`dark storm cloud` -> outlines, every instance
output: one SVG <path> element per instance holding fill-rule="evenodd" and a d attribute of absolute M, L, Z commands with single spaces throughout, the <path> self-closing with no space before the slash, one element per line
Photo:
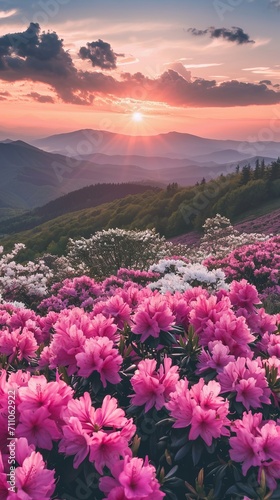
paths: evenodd
<path fill-rule="evenodd" d="M 29 97 L 38 102 L 43 103 L 54 103 L 54 99 L 50 96 L 44 95 L 42 95 L 36 92 L 31 92 L 31 93 L 26 95 L 26 97 Z"/>
<path fill-rule="evenodd" d="M 208 80 L 201 78 L 192 79 L 190 74 L 179 73 L 175 68 L 166 71 L 156 78 L 150 78 L 139 72 L 134 74 L 128 72 L 122 73 L 120 79 L 99 71 L 89 71 L 79 70 L 75 67 L 70 55 L 63 47 L 63 40 L 59 39 L 55 32 L 41 33 L 38 24 L 31 24 L 25 32 L 8 34 L 0 37 L 0 79 L 9 82 L 21 81 L 42 82 L 52 89 L 62 101 L 66 103 L 90 105 L 96 96 L 108 96 L 118 98 L 126 98 L 163 103 L 173 106 L 192 107 L 224 107 L 273 104 L 280 103 L 280 92 L 273 88 L 268 88 L 268 81 L 263 81 L 258 84 L 230 81 L 218 84 L 215 80 Z M 34 99 L 51 103 L 51 97 L 41 95 L 35 92 L 28 96 Z"/>
<path fill-rule="evenodd" d="M 113 50 L 110 44 L 100 39 L 98 41 L 92 42 L 88 42 L 86 47 L 84 46 L 80 48 L 79 55 L 83 60 L 87 59 L 91 61 L 93 67 L 100 67 L 101 69 L 108 70 L 116 69 L 117 65 L 117 57 L 119 56 L 124 57 L 124 54 L 116 54 Z"/>
<path fill-rule="evenodd" d="M 0 79 L 7 81 L 18 81 L 22 80 L 39 81 L 48 85 L 55 89 L 58 95 L 63 101 L 78 104 L 86 103 L 90 100 L 89 96 L 79 92 L 78 85 L 78 73 L 68 52 L 63 49 L 63 40 L 59 39 L 55 32 L 40 32 L 40 26 L 36 23 L 31 23 L 26 31 L 19 33 L 11 33 L 0 37 Z M 77 88 L 77 94 L 73 91 Z"/>
<path fill-rule="evenodd" d="M 262 80 L 258 83 L 260 84 L 264 84 L 268 86 L 271 86 L 272 84 L 273 83 L 269 80 Z"/>
<path fill-rule="evenodd" d="M 270 0 L 270 4 L 271 6 L 276 8 L 279 9 L 280 9 L 280 0 Z"/>
<path fill-rule="evenodd" d="M 255 41 L 250 39 L 249 35 L 244 32 L 242 28 L 238 27 L 233 27 L 230 29 L 224 28 L 220 28 L 210 27 L 204 30 L 200 30 L 195 28 L 188 28 L 188 32 L 195 36 L 203 36 L 209 34 L 211 38 L 222 38 L 226 40 L 231 42 L 235 42 L 240 45 L 242 44 L 255 43 Z"/>

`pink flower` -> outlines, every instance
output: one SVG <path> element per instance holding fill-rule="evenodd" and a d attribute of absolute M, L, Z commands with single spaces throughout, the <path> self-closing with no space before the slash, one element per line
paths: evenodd
<path fill-rule="evenodd" d="M 33 444 L 29 447 L 26 438 L 20 438 L 16 440 L 15 455 L 16 460 L 19 466 L 15 470 L 15 492 L 11 492 L 11 485 L 7 482 L 8 477 L 4 472 L 2 457 L 0 451 L 0 496 L 1 500 L 50 500 L 55 490 L 55 485 L 54 472 L 56 471 L 46 469 L 41 453 L 35 453 Z M 9 472 L 12 469 L 8 468 Z"/>
<path fill-rule="evenodd" d="M 244 308 L 250 311 L 254 311 L 254 306 L 260 304 L 261 302 L 258 296 L 258 292 L 255 286 L 250 284 L 244 278 L 240 281 L 233 281 L 230 286 L 230 290 L 229 297 L 233 305 L 237 308 Z"/>
<path fill-rule="evenodd" d="M 263 403 L 266 404 L 270 404 L 269 396 L 271 394 L 260 357 L 253 361 L 252 360 L 240 357 L 234 362 L 230 362 L 218 376 L 218 379 L 221 384 L 222 389 L 222 393 L 230 392 L 237 393 L 236 400 L 242 402 L 248 411 L 250 407 L 255 408 L 261 407 Z"/>
<path fill-rule="evenodd" d="M 231 447 L 230 454 L 231 459 L 237 462 L 242 462 L 242 471 L 245 477 L 250 467 L 259 467 L 259 481 L 261 476 L 261 470 L 265 471 L 268 487 L 276 490 L 277 484 L 275 480 L 280 478 L 279 468 L 280 462 L 280 426 L 276 422 L 271 420 L 264 422 L 262 420 L 262 413 L 252 415 L 251 410 L 248 414 L 244 413 L 241 420 L 236 420 L 231 427 L 237 436 L 229 438 L 229 443 Z"/>
<path fill-rule="evenodd" d="M 254 435 L 253 435 L 246 429 L 239 429 L 236 437 L 232 437 L 228 440 L 231 447 L 230 454 L 231 459 L 237 462 L 242 462 L 242 472 L 245 477 L 248 471 L 251 466 L 261 466 L 261 460 L 259 454 L 259 445 Z"/>
<path fill-rule="evenodd" d="M 65 422 L 69 422 L 70 417 L 74 416 L 78 419 L 82 426 L 83 430 L 89 434 L 96 432 L 104 427 L 116 429 L 124 429 L 129 421 L 126 419 L 124 410 L 117 407 L 117 400 L 108 395 L 104 397 L 101 408 L 96 409 L 92 406 L 92 402 L 89 393 L 86 392 L 81 398 L 69 401 L 67 409 L 64 410 L 63 415 Z"/>
<path fill-rule="evenodd" d="M 54 492 L 55 486 L 54 471 L 45 468 L 45 464 L 40 453 L 33 451 L 30 456 L 25 459 L 21 467 L 16 468 L 16 485 L 19 498 L 26 500 L 49 500 Z"/>
<path fill-rule="evenodd" d="M 100 489 L 107 495 L 105 500 L 128 500 L 132 499 L 137 500 L 160 500 L 166 495 L 160 490 L 160 486 L 156 478 L 156 472 L 154 467 L 150 465 L 147 458 L 143 461 L 141 458 L 125 456 L 124 460 L 116 462 L 111 468 L 112 478 L 108 477 L 101 478 L 100 483 Z"/>
<path fill-rule="evenodd" d="M 194 327 L 196 333 L 200 333 L 204 331 L 204 330 L 210 319 L 213 324 L 215 324 L 224 312 L 228 312 L 231 306 L 229 299 L 227 297 L 223 297 L 221 301 L 218 301 L 216 296 L 212 295 L 209 298 L 202 294 L 197 296 L 196 300 L 193 304 L 192 303 L 193 307 L 190 313 L 190 322 Z M 207 338 L 203 345 L 207 345 L 209 341 L 215 339 Z"/>
<path fill-rule="evenodd" d="M 199 405 L 193 408 L 193 413 L 191 423 L 191 429 L 189 435 L 189 440 L 196 440 L 200 436 L 205 442 L 209 447 L 212 443 L 212 439 L 217 438 L 221 436 L 221 434 L 225 434 L 225 429 L 223 429 L 223 421 L 219 419 L 216 411 L 211 409 L 207 410 L 203 410 Z M 226 434 L 229 435 L 228 429 L 226 430 Z"/>
<path fill-rule="evenodd" d="M 164 331 L 169 331 L 173 325 L 175 317 L 173 315 L 166 299 L 158 294 L 146 299 L 139 305 L 133 318 L 134 324 L 135 324 L 132 328 L 132 332 L 141 336 L 140 341 L 143 342 L 150 336 L 157 338 L 161 330 Z"/>
<path fill-rule="evenodd" d="M 156 370 L 156 361 L 147 359 L 140 362 L 134 376 L 132 377 L 131 382 L 135 394 L 131 396 L 133 405 L 140 406 L 145 405 L 145 412 L 149 411 L 154 405 L 158 411 L 163 407 L 171 392 L 175 390 L 175 386 L 179 379 L 178 368 L 177 366 L 171 367 L 172 361 L 170 358 L 164 358 L 163 365 L 161 365 L 158 372 Z"/>
<path fill-rule="evenodd" d="M 71 417 L 76 417 L 81 424 L 83 431 L 89 434 L 94 431 L 95 425 L 95 418 L 96 414 L 95 410 L 92 406 L 92 402 L 89 393 L 86 392 L 81 398 L 77 399 L 73 399 L 68 402 L 67 408 L 64 409 L 63 414 L 63 418 L 66 423 L 68 423 Z"/>
<path fill-rule="evenodd" d="M 36 352 L 38 348 L 38 345 L 34 337 L 34 333 L 30 331 L 26 328 L 20 329 L 20 328 L 11 332 L 8 330 L 1 332 L 0 337 L 0 352 L 8 356 L 10 363 L 16 358 L 20 360 L 24 359 L 28 361 L 35 357 Z"/>
<path fill-rule="evenodd" d="M 227 416 L 229 412 L 229 403 L 219 396 L 221 386 L 215 381 L 210 381 L 206 386 L 203 379 L 199 379 L 201 380 L 189 390 L 187 381 L 181 380 L 176 384 L 176 391 L 170 395 L 170 401 L 166 404 L 166 408 L 170 411 L 171 416 L 176 419 L 173 426 L 180 428 L 190 426 L 189 440 L 195 440 L 200 436 L 209 447 L 211 445 L 213 438 L 217 438 L 223 435 L 228 436 L 230 431 L 226 428 L 229 424 Z"/>
<path fill-rule="evenodd" d="M 122 437 L 121 432 L 112 432 L 108 434 L 102 431 L 98 431 L 92 435 L 90 447 L 90 453 L 89 460 L 93 462 L 97 471 L 101 474 L 103 474 L 103 469 L 106 465 L 110 469 L 119 458 L 131 453 L 126 439 Z"/>
<path fill-rule="evenodd" d="M 90 453 L 89 460 L 94 462 L 97 470 L 101 473 L 105 465 L 108 467 L 112 465 L 116 459 L 130 453 L 128 444 L 135 432 L 136 428 L 132 420 L 125 417 L 125 411 L 117 407 L 117 400 L 108 395 L 104 398 L 101 408 L 96 409 L 92 407 L 91 399 L 89 394 L 85 393 L 81 398 L 69 401 L 68 406 L 63 412 L 63 418 L 66 423 L 63 427 L 63 432 L 64 436 L 60 443 L 59 450 L 67 455 L 75 455 L 74 462 L 75 469 Z"/>
<path fill-rule="evenodd" d="M 49 418 L 50 414 L 46 408 L 42 407 L 34 411 L 30 410 L 26 410 L 23 412 L 21 412 L 20 418 L 20 422 L 16 429 L 16 435 L 20 437 L 26 437 L 29 444 L 34 444 L 40 448 L 51 450 L 53 446 L 52 440 L 57 440 L 61 437 L 61 433 L 58 428 L 55 422 Z"/>
<path fill-rule="evenodd" d="M 95 306 L 93 311 L 95 315 L 101 312 L 104 316 L 113 318 L 116 325 L 121 329 L 124 327 L 125 323 L 130 324 L 131 322 L 130 316 L 131 312 L 131 309 L 127 303 L 118 295 L 114 295 L 116 296 L 110 298 L 104 302 L 99 303 Z"/>
<path fill-rule="evenodd" d="M 117 400 L 108 395 L 103 399 L 101 408 L 96 409 L 95 416 L 95 424 L 100 428 L 107 427 L 111 427 L 115 429 L 124 429 L 129 421 L 126 419 L 124 409 L 118 408 L 117 404 Z"/>
<path fill-rule="evenodd" d="M 203 349 L 202 350 L 198 357 L 199 362 L 198 363 L 198 367 L 196 373 L 200 374 L 201 373 L 209 369 L 214 369 L 218 373 L 222 372 L 224 368 L 229 362 L 234 361 L 234 356 L 229 354 L 229 347 L 224 345 L 221 341 L 216 340 L 208 343 L 208 347 L 209 353 Z"/>
<path fill-rule="evenodd" d="M 33 451 L 35 451 L 35 445 L 32 445 L 34 444 L 29 445 L 27 439 L 22 437 L 23 438 L 20 438 L 16 439 L 16 443 L 15 452 L 16 460 L 20 466 L 22 466 L 25 459 L 30 456 Z"/>
<path fill-rule="evenodd" d="M 257 381 L 254 377 L 250 377 L 247 379 L 241 379 L 236 386 L 236 401 L 243 403 L 243 405 L 248 411 L 250 407 L 257 408 L 261 405 L 259 404 L 260 398 L 263 395 L 263 391 L 260 387 L 256 387 Z"/>
<path fill-rule="evenodd" d="M 78 468 L 83 461 L 88 456 L 91 442 L 91 439 L 88 435 L 84 430 L 81 423 L 77 417 L 69 417 L 68 424 L 63 427 L 63 437 L 59 444 L 59 452 L 63 452 L 67 455 L 75 455 L 73 464 L 74 468 Z"/>
<path fill-rule="evenodd" d="M 172 394 L 171 392 L 169 403 L 168 401 L 165 406 L 169 410 L 172 417 L 175 418 L 175 422 L 173 426 L 176 428 L 181 428 L 188 427 L 192 421 L 193 410 L 196 405 L 196 401 L 192 398 L 188 387 L 189 383 L 188 383 L 187 379 L 180 379 L 176 385 L 175 390 Z"/>
<path fill-rule="evenodd" d="M 50 349 L 52 353 L 50 368 L 55 368 L 59 366 L 66 366 L 67 368 L 68 375 L 72 375 L 77 371 L 76 354 L 81 352 L 84 344 L 86 340 L 86 338 L 82 330 L 78 328 L 74 323 L 68 328 L 67 324 L 67 320 L 65 320 L 65 330 L 63 330 L 63 322 L 61 317 L 61 319 L 58 326 L 56 323 L 57 332 L 54 336 L 52 341 L 50 345 Z"/>
<path fill-rule="evenodd" d="M 262 470 L 264 470 L 266 479 L 267 486 L 272 490 L 276 490 L 278 485 L 279 485 L 280 473 L 280 461 L 278 460 L 272 460 L 274 461 L 270 461 L 263 463 L 259 469 L 258 479 L 259 483 L 261 479 L 261 474 Z"/>
<path fill-rule="evenodd" d="M 113 349 L 113 342 L 106 337 L 97 337 L 95 338 L 87 339 L 82 352 L 77 354 L 76 357 L 78 369 L 78 375 L 84 377 L 88 377 L 95 371 L 99 373 L 103 387 L 106 387 L 108 382 L 115 384 L 119 383 L 121 379 L 119 373 L 122 362 L 122 358 L 118 353 L 117 349 Z"/>
<path fill-rule="evenodd" d="M 257 438 L 259 442 L 260 450 L 261 448 L 260 455 L 262 461 L 266 461 L 273 460 L 280 461 L 280 426 L 277 426 L 275 422 L 269 421 L 262 426 L 260 430 L 260 436 Z"/>
<path fill-rule="evenodd" d="M 250 348 L 248 344 L 254 341 L 255 337 L 251 333 L 247 325 L 244 317 L 236 317 L 230 309 L 221 313 L 217 321 L 208 320 L 199 336 L 199 341 L 201 345 L 206 346 L 209 342 L 217 340 L 222 342 L 225 345 L 229 347 L 231 354 L 238 355 L 250 356 L 251 352 Z"/>
<path fill-rule="evenodd" d="M 115 323 L 114 322 L 114 318 L 107 318 L 102 314 L 96 314 L 91 321 L 91 332 L 92 336 L 97 337 L 106 337 L 113 341 L 113 342 L 117 342 L 119 340 L 120 336 L 117 332 L 117 327 Z"/>
<path fill-rule="evenodd" d="M 64 382 L 58 379 L 57 381 L 48 383 L 44 375 L 40 376 L 32 376 L 28 382 L 28 385 L 24 387 L 20 387 L 18 392 L 21 402 L 19 405 L 19 410 L 23 413 L 27 410 L 35 410 L 41 408 L 47 409 L 50 414 L 51 418 L 58 419 L 63 408 L 72 398 L 73 390 Z"/>

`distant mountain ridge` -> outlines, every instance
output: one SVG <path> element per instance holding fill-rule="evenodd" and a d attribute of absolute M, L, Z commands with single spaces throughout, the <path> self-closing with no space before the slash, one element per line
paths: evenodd
<path fill-rule="evenodd" d="M 227 140 L 219 140 L 205 139 L 194 135 L 175 132 L 144 137 L 129 136 L 106 131 L 98 131 L 87 129 L 70 133 L 56 135 L 27 144 L 20 140 L 13 141 L 6 139 L 0 143 L 0 207 L 19 210 L 29 210 L 47 203 L 68 193 L 93 184 L 135 182 L 163 187 L 174 182 L 184 186 L 190 186 L 204 179 L 209 180 L 234 171 L 237 164 L 244 165 L 249 162 L 264 158 L 270 162 L 280 155 L 280 144 L 275 142 L 250 143 Z"/>
<path fill-rule="evenodd" d="M 280 154 L 280 143 L 271 141 L 263 142 L 255 142 L 228 140 L 209 139 L 186 133 L 172 132 L 149 136 L 132 136 L 100 130 L 85 129 L 62 134 L 59 134 L 33 141 L 34 145 L 50 152 L 55 151 L 61 151 L 63 154 L 72 156 L 87 155 L 97 153 L 102 153 L 110 155 L 130 155 L 153 156 L 161 156 L 173 158 L 190 158 L 194 159 L 199 155 L 205 155 L 227 150 L 236 150 L 240 155 L 250 156 L 263 155 L 277 158 Z"/>
<path fill-rule="evenodd" d="M 92 184 L 113 182 L 117 183 L 130 182 L 141 182 L 163 186 L 173 182 L 177 182 L 183 185 L 191 185 L 205 177 L 209 178 L 218 176 L 224 169 L 220 166 L 212 163 L 201 166 L 192 160 L 174 161 L 163 158 L 164 169 L 159 158 L 157 161 L 147 159 L 140 164 L 146 163 L 146 168 L 128 162 L 123 159 L 117 164 L 104 163 L 100 164 L 92 161 L 71 158 L 60 154 L 50 153 L 22 141 L 15 141 L 6 143 L 0 143 L 0 205 L 29 210 L 37 206 L 41 206 L 63 195 Z"/>

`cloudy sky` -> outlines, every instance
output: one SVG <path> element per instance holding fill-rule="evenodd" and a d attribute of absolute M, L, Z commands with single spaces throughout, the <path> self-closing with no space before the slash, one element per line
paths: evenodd
<path fill-rule="evenodd" d="M 280 140 L 280 0 L 131 0 L 30 0 L 0 0 L 0 137 L 8 132 L 19 137 L 40 136 L 83 128 L 105 129 L 122 133 L 148 135 L 175 130 L 213 138 L 228 138 L 252 140 Z"/>

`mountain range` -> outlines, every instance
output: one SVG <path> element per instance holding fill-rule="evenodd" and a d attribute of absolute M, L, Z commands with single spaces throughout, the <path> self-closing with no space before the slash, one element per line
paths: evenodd
<path fill-rule="evenodd" d="M 133 182 L 161 186 L 176 182 L 183 186 L 193 185 L 204 178 L 207 180 L 234 171 L 237 164 L 243 165 L 255 162 L 256 158 L 264 158 L 267 164 L 280 155 L 280 143 L 272 142 L 263 142 L 255 143 L 206 139 L 193 135 L 174 132 L 147 137 L 116 134 L 111 132 L 86 129 L 69 133 L 56 135 L 33 141 L 29 144 L 19 140 L 15 141 L 8 139 L 0 142 L 0 207 L 14 208 L 28 210 L 45 204 L 72 191 L 91 185 L 101 183 L 114 183 Z"/>
<path fill-rule="evenodd" d="M 229 150 L 226 162 L 229 162 L 233 160 L 232 152 L 239 153 L 234 158 L 238 160 L 242 157 L 242 159 L 257 156 L 261 156 L 278 157 L 280 153 L 280 143 L 270 141 L 256 142 L 229 140 L 222 140 L 202 138 L 191 134 L 174 132 L 150 136 L 132 136 L 99 130 L 85 129 L 63 134 L 59 134 L 33 141 L 33 145 L 50 152 L 58 152 L 67 156 L 79 157 L 96 153 L 102 153 L 108 155 L 118 155 L 129 156 L 133 155 L 148 156 L 155 156 L 184 159 L 188 158 L 194 160 L 198 157 L 204 156 L 204 161 L 208 161 L 208 157 L 210 154 Z M 223 163 L 226 158 L 222 158 Z"/>

